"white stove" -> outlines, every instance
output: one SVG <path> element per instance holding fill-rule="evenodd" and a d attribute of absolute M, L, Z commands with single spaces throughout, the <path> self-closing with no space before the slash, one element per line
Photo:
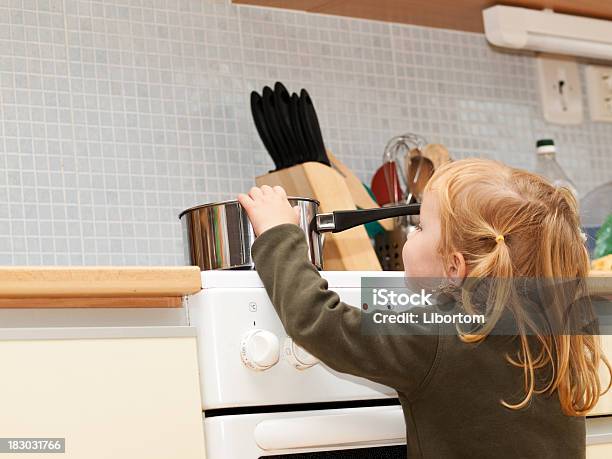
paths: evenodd
<path fill-rule="evenodd" d="M 202 291 L 185 299 L 189 324 L 197 328 L 200 379 L 207 459 L 254 459 L 269 456 L 285 459 L 326 458 L 332 450 L 335 458 L 406 458 L 404 418 L 394 390 L 367 380 L 335 372 L 295 345 L 287 335 L 255 271 L 204 271 L 202 275 Z M 600 408 L 592 414 L 600 416 L 587 420 L 587 441 L 590 457 L 612 457 L 612 393 L 599 403 Z M 402 277 L 402 272 L 324 272 L 320 274 L 327 279 L 330 289 L 336 291 L 347 304 L 360 305 L 361 277 L 379 276 Z M 611 358 L 612 343 L 607 343 L 606 351 Z"/>
<path fill-rule="evenodd" d="M 204 271 L 202 275 L 202 291 L 186 299 L 189 324 L 198 328 L 198 348 L 207 455 L 208 459 L 248 459 L 271 455 L 351 449 L 354 456 L 363 448 L 384 447 L 394 454 L 380 457 L 404 457 L 405 448 L 391 446 L 405 444 L 405 429 L 401 408 L 397 403 L 397 394 L 393 389 L 356 377 L 339 373 L 327 367 L 291 341 L 287 335 L 255 271 Z M 322 272 L 332 289 L 348 304 L 360 304 L 360 277 L 375 274 L 363 272 Z M 381 275 L 398 277 L 403 273 L 389 272 Z M 363 449 L 364 458 L 373 450 Z"/>

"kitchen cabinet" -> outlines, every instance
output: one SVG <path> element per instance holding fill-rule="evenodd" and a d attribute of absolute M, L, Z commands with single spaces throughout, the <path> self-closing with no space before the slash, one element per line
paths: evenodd
<path fill-rule="evenodd" d="M 600 398 L 597 405 L 595 407 L 589 414 L 590 416 L 605 415 L 610 415 L 612 412 L 612 389 Z M 612 362 L 612 336 L 608 335 L 601 335 L 601 341 L 602 349 L 608 359 Z M 600 376 L 603 386 L 607 385 L 607 373 L 602 365 L 600 369 Z"/>
<path fill-rule="evenodd" d="M 492 0 L 373 0 L 233 0 L 234 3 L 283 8 L 335 15 L 377 20 L 475 32 L 483 32 L 482 9 L 500 3 Z M 505 0 L 502 4 L 537 9 L 550 8 L 557 12 L 612 20 L 612 3 L 595 0 Z"/>
<path fill-rule="evenodd" d="M 586 459 L 607 459 L 612 457 L 612 434 L 610 431 L 609 423 L 612 418 L 612 389 L 600 398 L 594 409 L 589 413 L 589 417 L 587 423 L 587 430 L 591 429 L 591 433 L 597 433 L 593 438 L 597 436 L 599 444 L 588 444 L 586 451 Z M 612 362 L 612 336 L 608 335 L 602 335 L 601 340 L 602 350 Z M 605 387 L 608 381 L 607 373 L 601 365 L 600 370 L 601 384 Z M 596 418 L 592 417 L 600 416 Z"/>
<path fill-rule="evenodd" d="M 609 459 L 612 454 L 612 443 L 607 444 L 589 445 L 586 449 L 586 459 Z"/>
<path fill-rule="evenodd" d="M 201 412 L 201 401 L 195 328 L 188 326 L 185 310 L 182 306 L 182 297 L 199 291 L 202 285 L 198 267 L 0 267 L 0 431 L 2 438 L 65 438 L 65 458 L 93 458 L 202 459 L 205 453 Z M 46 459 L 48 453 L 27 455 Z M 23 455 L 5 454 L 6 459 Z"/>
<path fill-rule="evenodd" d="M 100 327 L 20 328 L 0 329 L 0 366 L 2 373 L 0 380 L 0 431 L 3 437 L 65 437 L 65 458 L 164 459 L 169 458 L 204 459 L 204 444 L 195 328 L 189 327 Z M 48 454 L 28 454 L 28 457 L 46 458 Z M 7 459 L 23 455 L 5 454 Z"/>

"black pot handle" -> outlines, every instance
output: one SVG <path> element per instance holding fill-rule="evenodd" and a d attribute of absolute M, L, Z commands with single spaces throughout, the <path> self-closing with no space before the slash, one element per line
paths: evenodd
<path fill-rule="evenodd" d="M 316 214 L 316 228 L 317 232 L 329 232 L 336 233 L 367 223 L 388 218 L 410 215 L 419 215 L 421 204 L 407 204 L 387 207 L 368 209 L 352 210 L 336 211 L 329 213 Z"/>

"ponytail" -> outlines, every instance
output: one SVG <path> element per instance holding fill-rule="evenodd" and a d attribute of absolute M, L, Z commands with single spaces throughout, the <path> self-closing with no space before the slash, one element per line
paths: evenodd
<path fill-rule="evenodd" d="M 524 302 L 520 300 L 511 280 L 520 277 L 559 279 L 566 278 L 577 279 L 576 289 L 569 292 L 553 292 L 547 307 L 553 314 L 562 315 L 564 306 L 579 298 L 588 298 L 585 280 L 589 271 L 589 259 L 581 234 L 576 199 L 568 189 L 554 187 L 539 176 L 489 160 L 469 159 L 446 164 L 437 170 L 426 186 L 426 191 L 436 191 L 440 207 L 441 229 L 440 253 L 446 259 L 458 250 L 465 258 L 468 276 L 465 282 L 475 282 L 486 277 L 489 287 L 485 313 L 487 320 L 477 334 L 459 331 L 460 340 L 473 344 L 486 339 L 506 309 L 510 309 L 516 321 L 519 343 L 516 355 L 506 355 L 507 362 L 523 370 L 524 398 L 514 405 L 500 399 L 502 405 L 511 409 L 520 409 L 528 405 L 534 394 L 558 392 L 562 410 L 566 415 L 583 416 L 593 408 L 602 394 L 609 390 L 612 379 L 604 390 L 600 384 L 598 370 L 602 363 L 612 376 L 612 369 L 600 346 L 599 335 L 585 335 L 545 333 L 533 322 Z M 468 314 L 477 312 L 466 287 L 462 291 L 461 301 Z M 547 369 L 551 375 L 542 388 L 536 386 L 536 372 Z"/>

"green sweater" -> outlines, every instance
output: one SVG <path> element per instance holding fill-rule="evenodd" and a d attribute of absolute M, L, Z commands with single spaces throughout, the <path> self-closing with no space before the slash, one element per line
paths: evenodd
<path fill-rule="evenodd" d="M 258 273 L 287 333 L 299 345 L 333 369 L 384 384 L 396 390 L 404 412 L 409 458 L 585 458 L 585 418 L 563 415 L 556 391 L 552 396 L 536 395 L 527 408 L 519 410 L 506 409 L 500 402 L 516 403 L 524 397 L 522 369 L 510 365 L 505 359 L 506 352 L 515 355 L 517 343 L 513 337 L 491 335 L 479 344 L 466 344 L 456 335 L 437 333 L 427 335 L 418 333 L 416 328 L 426 326 L 421 324 L 401 325 L 415 327 L 415 333 L 398 336 L 384 334 L 368 335 L 362 333 L 360 323 L 361 309 L 343 303 L 335 292 L 328 290 L 327 281 L 322 278 L 309 260 L 304 234 L 296 225 L 284 224 L 266 231 L 253 243 L 252 252 Z"/>

